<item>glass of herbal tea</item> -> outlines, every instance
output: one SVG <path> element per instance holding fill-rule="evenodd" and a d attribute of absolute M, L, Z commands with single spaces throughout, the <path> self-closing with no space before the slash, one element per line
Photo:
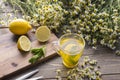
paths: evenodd
<path fill-rule="evenodd" d="M 83 53 L 83 52 L 85 45 L 85 41 L 81 35 L 74 33 L 68 33 L 63 35 L 62 35 L 57 42 L 57 44 L 54 43 L 55 46 L 54 47 L 56 48 L 57 52 L 61 57 L 64 65 L 68 68 L 72 68 L 78 65 L 79 60 Z"/>

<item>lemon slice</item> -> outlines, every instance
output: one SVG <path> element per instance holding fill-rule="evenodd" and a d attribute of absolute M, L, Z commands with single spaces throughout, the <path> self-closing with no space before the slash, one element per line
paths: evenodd
<path fill-rule="evenodd" d="M 36 30 L 35 35 L 38 40 L 38 41 L 43 42 L 48 41 L 51 35 L 50 29 L 46 26 L 42 26 L 40 27 Z"/>
<path fill-rule="evenodd" d="M 17 45 L 18 49 L 19 49 L 23 51 L 29 51 L 31 48 L 31 43 L 29 39 L 27 38 L 29 37 L 27 37 L 23 35 L 24 36 L 21 36 L 18 40 Z"/>
<path fill-rule="evenodd" d="M 9 30 L 13 33 L 17 35 L 19 35 L 26 34 L 32 27 L 29 23 L 29 22 L 23 19 L 18 19 L 14 20 L 9 23 Z"/>

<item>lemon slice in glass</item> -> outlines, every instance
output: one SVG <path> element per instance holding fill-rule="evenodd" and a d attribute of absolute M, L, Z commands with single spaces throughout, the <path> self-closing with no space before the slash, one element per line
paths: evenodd
<path fill-rule="evenodd" d="M 22 50 L 23 51 L 30 51 L 31 47 L 31 43 L 29 39 L 27 39 L 29 38 L 23 35 L 18 39 L 17 45 L 18 49 Z"/>
<path fill-rule="evenodd" d="M 36 29 L 35 35 L 38 40 L 38 41 L 43 42 L 44 42 L 48 41 L 51 35 L 51 33 L 50 29 L 46 26 L 42 26 L 38 28 L 37 27 L 37 31 Z"/>

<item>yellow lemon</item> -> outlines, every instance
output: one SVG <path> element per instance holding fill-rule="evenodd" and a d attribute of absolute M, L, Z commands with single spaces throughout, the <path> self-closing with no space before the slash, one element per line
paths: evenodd
<path fill-rule="evenodd" d="M 19 37 L 21 38 L 18 39 L 17 45 L 18 49 L 22 50 L 23 51 L 29 51 L 31 48 L 31 43 L 29 39 L 27 38 L 29 37 L 27 37 L 23 35 Z"/>
<path fill-rule="evenodd" d="M 51 35 L 51 33 L 50 29 L 46 26 L 42 26 L 38 28 L 37 29 L 35 33 L 35 35 L 38 40 L 38 41 L 43 42 L 48 41 Z"/>
<path fill-rule="evenodd" d="M 27 21 L 23 19 L 18 19 L 11 21 L 9 24 L 9 30 L 13 33 L 17 35 L 20 35 L 25 34 L 32 28 L 28 21 Z"/>

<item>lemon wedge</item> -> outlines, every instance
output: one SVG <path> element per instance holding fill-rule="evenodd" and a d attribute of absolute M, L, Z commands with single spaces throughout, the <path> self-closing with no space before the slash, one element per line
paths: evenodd
<path fill-rule="evenodd" d="M 9 24 L 9 30 L 13 33 L 17 35 L 20 35 L 25 34 L 32 28 L 28 21 L 27 21 L 23 19 L 18 19 L 11 21 Z"/>
<path fill-rule="evenodd" d="M 30 51 L 31 47 L 31 43 L 29 39 L 27 39 L 29 38 L 23 35 L 18 39 L 17 45 L 18 49 L 22 50 L 23 51 Z"/>
<path fill-rule="evenodd" d="M 51 35 L 51 33 L 50 29 L 46 26 L 42 26 L 38 28 L 37 27 L 37 31 L 36 29 L 35 35 L 38 40 L 38 41 L 43 42 L 44 42 L 48 41 Z"/>

